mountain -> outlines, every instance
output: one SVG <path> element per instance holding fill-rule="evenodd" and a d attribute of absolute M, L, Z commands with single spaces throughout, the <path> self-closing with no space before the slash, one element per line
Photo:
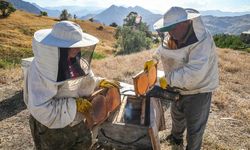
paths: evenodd
<path fill-rule="evenodd" d="M 60 6 L 56 7 L 46 7 L 45 9 L 51 10 L 55 10 L 60 12 L 60 14 L 63 9 L 67 9 L 68 12 L 72 14 L 73 17 L 74 13 L 79 18 L 86 15 L 91 14 L 97 14 L 101 12 L 102 10 L 103 12 L 103 9 L 98 7 L 88 7 L 72 6 Z"/>
<path fill-rule="evenodd" d="M 152 27 L 153 23 L 154 23 L 162 17 L 162 15 L 158 14 L 154 14 L 151 12 L 143 8 L 138 6 L 125 8 L 126 7 L 121 6 L 117 6 L 113 5 L 108 8 L 95 16 L 94 15 L 94 20 L 98 20 L 98 21 L 107 25 L 108 25 L 114 22 L 118 24 L 118 25 L 122 25 L 123 23 L 123 19 L 132 11 L 136 12 L 140 15 L 142 16 L 142 21 L 146 22 L 151 30 L 153 29 Z M 80 17 L 83 18 L 85 17 Z"/>
<path fill-rule="evenodd" d="M 250 14 L 250 11 L 242 12 L 226 12 L 218 10 L 207 10 L 205 11 L 200 11 L 201 15 L 206 16 L 206 15 L 210 15 L 218 17 L 235 16 L 240 16 L 248 14 Z"/>
<path fill-rule="evenodd" d="M 21 10 L 25 10 L 23 11 L 29 12 L 35 14 L 40 14 L 40 12 L 41 10 L 32 4 L 31 3 L 20 0 L 6 0 L 11 3 L 12 3 L 15 8 Z"/>
<path fill-rule="evenodd" d="M 246 14 L 248 15 L 230 17 L 222 17 L 206 16 L 202 16 L 202 18 L 204 22 L 205 25 L 208 29 L 213 35 L 215 34 L 222 33 L 233 34 L 237 35 L 244 31 L 246 31 L 250 29 L 250 14 Z"/>
<path fill-rule="evenodd" d="M 238 12 L 240 13 L 232 12 L 226 12 L 218 11 L 214 10 L 216 11 L 201 11 L 202 17 L 206 27 L 213 35 L 215 34 L 224 33 L 231 34 L 235 34 L 237 35 L 244 31 L 246 31 L 250 29 L 250 14 L 247 14 L 249 12 Z M 88 19 L 92 17 L 96 20 L 107 25 L 111 24 L 113 22 L 117 23 L 118 25 L 122 25 L 123 23 L 123 19 L 132 11 L 136 12 L 140 15 L 142 16 L 144 22 L 146 22 L 149 26 L 151 31 L 152 29 L 153 31 L 152 25 L 163 16 L 159 14 L 155 14 L 143 8 L 138 6 L 134 7 L 130 7 L 126 8 L 126 7 L 112 5 L 108 8 L 95 16 L 93 15 L 81 17 L 81 19 Z M 220 17 L 210 15 L 208 16 L 204 15 L 207 13 L 207 14 L 222 15 L 234 15 L 236 16 L 232 16 Z M 246 15 L 237 16 L 237 15 L 241 15 L 239 14 L 244 14 Z"/>
<path fill-rule="evenodd" d="M 48 13 L 48 16 L 55 17 L 59 17 L 59 16 L 61 13 L 61 11 L 57 10 L 50 9 L 46 8 L 44 8 L 40 6 L 35 3 L 32 3 L 32 5 L 36 6 L 38 8 L 42 11 L 44 11 Z"/>
<path fill-rule="evenodd" d="M 113 5 L 106 9 L 102 11 L 102 8 L 85 7 L 73 6 L 68 6 L 52 7 L 44 8 L 34 3 L 33 4 L 20 0 L 6 0 L 13 4 L 15 8 L 29 12 L 35 14 L 40 14 L 40 11 L 46 11 L 49 16 L 58 17 L 63 9 L 67 9 L 72 15 L 76 14 L 79 19 L 80 16 L 84 16 L 80 18 L 86 20 L 93 17 L 95 21 L 108 25 L 114 22 L 119 25 L 123 25 L 123 19 L 132 11 L 136 12 L 142 16 L 142 20 L 148 24 L 150 30 L 153 30 L 153 24 L 162 17 L 162 15 L 153 13 L 143 8 L 138 6 L 132 7 L 127 7 Z M 217 10 L 209 10 L 207 11 L 201 11 L 202 17 L 205 24 L 209 31 L 213 34 L 223 33 L 232 34 L 239 34 L 244 31 L 250 30 L 250 12 L 224 12 Z"/>
<path fill-rule="evenodd" d="M 89 20 L 89 19 L 94 17 L 98 14 L 89 14 L 85 16 L 83 16 L 79 19 L 85 20 Z"/>

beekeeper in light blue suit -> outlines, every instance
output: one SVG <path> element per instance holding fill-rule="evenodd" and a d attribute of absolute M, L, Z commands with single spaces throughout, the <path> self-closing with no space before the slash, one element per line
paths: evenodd
<path fill-rule="evenodd" d="M 172 126 L 171 134 L 166 139 L 171 143 L 177 145 L 183 145 L 183 134 L 186 128 L 187 130 L 187 145 L 186 149 L 191 150 L 200 150 L 202 143 L 202 138 L 209 114 L 212 93 L 218 86 L 219 81 L 218 76 L 218 66 L 217 57 L 215 49 L 215 44 L 211 35 L 206 29 L 198 11 L 191 9 L 185 9 L 178 7 L 172 7 L 164 14 L 163 18 L 154 24 L 154 28 L 158 33 L 162 40 L 160 45 L 153 57 L 157 61 L 161 61 L 166 75 L 160 79 L 160 83 L 163 89 L 167 86 L 177 89 L 181 95 L 179 100 L 172 102 L 171 106 Z"/>
<path fill-rule="evenodd" d="M 31 115 L 30 120 L 30 126 L 36 149 L 89 149 L 91 142 L 91 133 L 84 122 L 86 113 L 91 109 L 91 103 L 83 98 L 91 95 L 96 87 L 106 87 L 106 85 L 115 85 L 107 80 L 95 77 L 90 66 L 91 61 L 95 47 L 99 40 L 95 37 L 86 33 L 84 33 L 79 25 L 73 22 L 67 21 L 62 21 L 55 24 L 52 29 L 43 29 L 35 32 L 33 39 L 32 46 L 34 58 L 25 78 L 24 96 L 24 100 Z"/>

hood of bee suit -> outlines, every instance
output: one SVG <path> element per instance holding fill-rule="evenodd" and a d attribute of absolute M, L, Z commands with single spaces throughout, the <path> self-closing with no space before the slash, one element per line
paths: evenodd
<path fill-rule="evenodd" d="M 36 100 L 37 105 L 45 102 L 50 99 L 56 95 L 58 90 L 58 86 L 62 84 L 67 81 L 62 81 L 58 82 L 58 76 L 60 56 L 60 48 L 80 48 L 94 46 L 100 41 L 97 38 L 91 35 L 84 33 L 83 32 L 79 25 L 73 22 L 67 21 L 62 21 L 55 24 L 52 29 L 43 29 L 38 31 L 34 33 L 32 44 L 32 49 L 34 54 L 34 58 L 28 71 L 27 76 L 27 81 L 25 84 L 25 88 L 27 88 L 28 96 L 24 103 L 28 104 L 30 102 L 29 99 Z M 91 69 L 89 76 L 93 75 Z"/>

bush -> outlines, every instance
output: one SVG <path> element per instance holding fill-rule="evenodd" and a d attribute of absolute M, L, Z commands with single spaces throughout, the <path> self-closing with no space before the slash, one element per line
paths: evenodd
<path fill-rule="evenodd" d="M 238 50 L 247 49 L 249 46 L 241 40 L 239 36 L 234 35 L 222 34 L 218 34 L 220 35 L 215 35 L 214 38 L 215 43 L 217 47 L 224 48 L 229 48 Z"/>
<path fill-rule="evenodd" d="M 105 28 L 102 26 L 100 26 L 96 29 L 99 30 L 103 30 Z"/>
<path fill-rule="evenodd" d="M 154 36 L 153 38 L 153 42 L 154 44 L 158 44 L 162 41 L 160 41 L 160 37 L 158 36 Z"/>
<path fill-rule="evenodd" d="M 114 22 L 111 24 L 109 25 L 112 27 L 117 27 L 118 25 Z"/>
<path fill-rule="evenodd" d="M 90 18 L 89 21 L 92 22 L 95 20 L 92 18 Z"/>
<path fill-rule="evenodd" d="M 48 16 L 48 13 L 45 11 L 40 11 L 40 16 Z"/>
<path fill-rule="evenodd" d="M 106 56 L 100 53 L 94 52 L 93 55 L 93 59 L 97 59 L 97 60 L 105 58 Z"/>

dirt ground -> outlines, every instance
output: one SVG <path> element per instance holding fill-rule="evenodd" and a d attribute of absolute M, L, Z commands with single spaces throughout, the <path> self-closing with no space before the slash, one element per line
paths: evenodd
<path fill-rule="evenodd" d="M 209 120 L 207 126 L 204 136 L 203 145 L 203 149 L 219 149 L 246 150 L 250 149 L 250 54 L 248 53 L 226 49 L 218 49 L 220 74 L 220 85 L 213 97 Z M 4 70 L 0 70 L 0 149 L 9 150 L 17 149 L 24 150 L 33 149 L 33 143 L 28 122 L 29 113 L 22 99 L 22 85 L 23 80 L 21 68 L 18 67 L 14 69 Z M 141 53 L 131 55 L 108 58 L 98 61 L 93 61 L 93 69 L 95 73 L 100 76 L 122 80 L 131 83 L 131 77 L 142 68 L 144 60 L 148 59 L 153 51 L 146 51 Z M 167 130 L 159 133 L 162 136 L 169 134 L 171 127 L 171 118 L 170 120 L 169 109 L 165 114 Z M 165 150 L 172 149 L 165 141 L 161 145 L 161 149 Z M 100 66 L 106 68 L 101 72 Z"/>

